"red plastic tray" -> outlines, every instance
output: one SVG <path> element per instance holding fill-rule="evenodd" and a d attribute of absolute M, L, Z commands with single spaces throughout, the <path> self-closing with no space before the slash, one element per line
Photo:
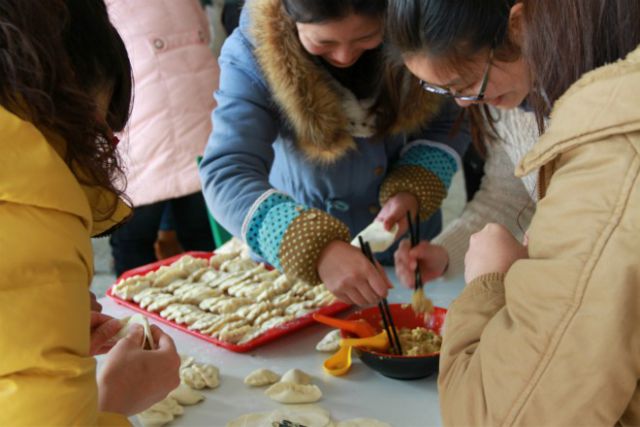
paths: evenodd
<path fill-rule="evenodd" d="M 273 341 L 282 336 L 316 323 L 312 316 L 315 312 L 326 315 L 332 315 L 343 311 L 351 307 L 350 305 L 339 301 L 272 328 L 251 340 L 241 344 L 234 344 L 219 340 L 211 336 L 207 335 L 188 329 L 186 325 L 179 324 L 161 317 L 158 313 L 153 313 L 141 308 L 139 305 L 132 301 L 127 301 L 120 298 L 112 293 L 113 285 L 105 294 L 117 303 L 144 314 L 161 322 L 194 336 L 217 345 L 226 349 L 236 352 L 247 352 L 267 343 Z M 178 255 L 167 259 L 126 271 L 118 278 L 117 283 L 124 279 L 137 275 L 143 275 L 156 270 L 162 266 L 169 265 L 186 255 L 198 258 L 209 259 L 215 254 L 211 252 L 197 252 L 193 251 Z"/>

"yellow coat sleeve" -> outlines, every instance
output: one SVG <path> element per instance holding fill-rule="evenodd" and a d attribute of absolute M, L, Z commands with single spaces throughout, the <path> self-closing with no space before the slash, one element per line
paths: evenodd
<path fill-rule="evenodd" d="M 92 272 L 91 245 L 87 225 L 79 217 L 67 212 L 24 204 L 0 201 L 0 246 L 3 250 L 0 260 L 0 348 L 3 356 L 0 365 L 0 425 L 20 426 L 51 425 L 130 425 L 123 415 L 98 413 L 95 359 L 89 355 L 89 285 Z"/>

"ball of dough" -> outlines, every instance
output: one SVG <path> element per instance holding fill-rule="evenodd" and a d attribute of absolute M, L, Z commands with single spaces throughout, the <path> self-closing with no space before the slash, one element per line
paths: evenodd
<path fill-rule="evenodd" d="M 244 383 L 250 386 L 255 387 L 274 384 L 280 380 L 280 376 L 274 372 L 265 368 L 256 370 L 251 373 L 244 379 Z"/>

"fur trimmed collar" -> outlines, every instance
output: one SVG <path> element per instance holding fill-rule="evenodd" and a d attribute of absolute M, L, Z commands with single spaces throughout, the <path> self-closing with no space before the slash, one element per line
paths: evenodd
<path fill-rule="evenodd" d="M 255 54 L 278 106 L 283 112 L 296 135 L 296 144 L 310 160 L 328 164 L 334 162 L 356 146 L 353 136 L 362 136 L 362 130 L 354 129 L 354 117 L 361 117 L 370 122 L 366 109 L 369 102 L 360 100 L 360 111 L 354 96 L 334 79 L 328 71 L 317 65 L 299 42 L 295 23 L 286 14 L 280 0 L 255 0 L 247 4 L 250 14 L 252 35 L 255 40 Z M 440 103 L 437 97 L 418 89 L 418 84 L 414 77 L 406 77 L 400 89 L 406 96 L 398 118 L 391 128 L 391 133 L 411 132 L 419 129 L 437 112 Z"/>

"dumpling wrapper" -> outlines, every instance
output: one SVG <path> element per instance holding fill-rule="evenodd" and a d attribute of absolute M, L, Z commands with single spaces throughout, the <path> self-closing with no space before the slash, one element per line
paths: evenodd
<path fill-rule="evenodd" d="M 170 392 L 168 396 L 176 400 L 179 404 L 183 405 L 188 406 L 194 405 L 203 400 L 204 400 L 205 396 L 198 391 L 193 389 L 187 385 L 182 382 L 177 388 Z"/>
<path fill-rule="evenodd" d="M 297 403 L 311 403 L 320 400 L 322 396 L 321 390 L 315 385 L 306 385 L 287 382 L 279 382 L 269 387 L 265 392 L 268 397 L 277 402 L 290 404 Z"/>
<path fill-rule="evenodd" d="M 130 331 L 132 326 L 138 324 L 142 326 L 144 330 L 143 342 L 141 343 L 141 347 L 145 349 L 155 349 L 156 347 L 153 337 L 151 332 L 150 325 L 147 318 L 141 314 L 134 314 L 132 316 L 120 319 L 123 326 L 121 330 L 116 334 L 115 339 L 121 339 L 127 336 Z"/>
<path fill-rule="evenodd" d="M 399 225 L 396 223 L 392 229 L 388 231 L 384 228 L 384 222 L 375 220 L 363 230 L 352 240 L 351 244 L 357 247 L 360 247 L 360 245 L 358 237 L 362 237 L 364 241 L 368 242 L 371 248 L 372 252 L 377 253 L 383 252 L 393 245 L 396 240 L 396 235 L 399 229 Z"/>
<path fill-rule="evenodd" d="M 274 410 L 269 416 L 270 426 L 275 422 L 281 423 L 285 420 L 308 427 L 327 427 L 333 425 L 329 411 L 326 410 L 316 405 L 300 405 L 298 406 Z"/>
<path fill-rule="evenodd" d="M 226 427 L 272 427 L 272 425 L 269 425 L 269 419 L 270 413 L 266 412 L 260 413 L 251 413 L 242 415 L 239 417 L 230 421 L 226 425 Z"/>
<path fill-rule="evenodd" d="M 341 337 L 340 336 L 340 331 L 337 329 L 335 329 L 326 334 L 322 339 L 316 346 L 316 350 L 322 352 L 333 353 L 339 350 L 340 346 L 339 345 Z"/>
<path fill-rule="evenodd" d="M 298 369 L 291 369 L 284 374 L 280 380 L 280 382 L 287 383 L 291 383 L 303 385 L 309 385 L 312 381 L 312 377 L 308 374 Z"/>
<path fill-rule="evenodd" d="M 276 373 L 270 370 L 262 368 L 252 372 L 244 379 L 244 383 L 248 385 L 253 387 L 257 387 L 274 384 L 280 380 L 280 376 Z"/>
<path fill-rule="evenodd" d="M 300 405 L 298 406 L 281 409 L 270 412 L 254 413 L 246 414 L 227 423 L 226 427 L 272 427 L 274 422 L 281 423 L 285 420 L 309 427 L 329 427 L 333 426 L 329 412 L 322 408 L 315 405 Z"/>
<path fill-rule="evenodd" d="M 335 427 L 393 427 L 389 424 L 378 420 L 367 418 L 356 418 L 354 419 L 338 422 Z"/>

